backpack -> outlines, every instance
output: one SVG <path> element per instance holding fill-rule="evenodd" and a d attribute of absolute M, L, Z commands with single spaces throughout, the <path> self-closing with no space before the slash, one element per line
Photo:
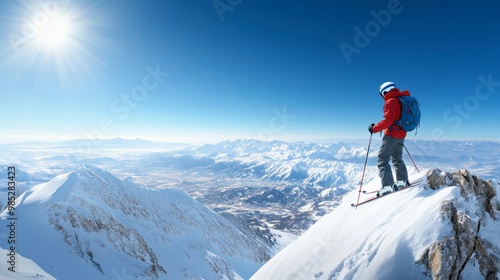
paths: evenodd
<path fill-rule="evenodd" d="M 420 106 L 416 98 L 411 96 L 400 96 L 399 98 L 401 105 L 401 117 L 395 124 L 400 126 L 404 130 L 408 132 L 412 131 L 420 125 L 420 121 L 421 113 L 419 106 Z"/>

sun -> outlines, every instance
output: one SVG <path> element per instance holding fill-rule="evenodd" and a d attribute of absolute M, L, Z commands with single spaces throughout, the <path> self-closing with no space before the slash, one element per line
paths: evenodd
<path fill-rule="evenodd" d="M 99 14 L 100 5 L 85 5 L 77 1 L 31 1 L 25 4 L 16 4 L 17 15 L 12 17 L 8 23 L 9 29 L 9 42 L 0 46 L 0 51 L 7 54 L 3 64 L 0 69 L 7 69 L 17 79 L 22 76 L 32 76 L 38 81 L 57 80 L 62 85 L 73 85 L 75 81 L 80 81 L 84 78 L 89 77 L 93 78 L 102 76 L 107 67 L 102 57 L 102 53 L 114 47 L 114 41 L 109 39 L 107 28 L 110 23 Z"/>
<path fill-rule="evenodd" d="M 40 27 L 37 34 L 37 39 L 38 43 L 45 47 L 49 48 L 58 47 L 63 47 L 68 44 L 71 38 L 72 34 L 72 29 L 71 22 L 66 18 L 62 15 L 56 15 L 48 20 L 45 25 Z"/>

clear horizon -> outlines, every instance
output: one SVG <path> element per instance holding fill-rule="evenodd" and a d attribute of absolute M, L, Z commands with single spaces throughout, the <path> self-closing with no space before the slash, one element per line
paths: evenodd
<path fill-rule="evenodd" d="M 137 140 L 160 144 L 180 144 L 193 145 L 216 144 L 227 141 L 233 142 L 238 141 L 252 140 L 269 142 L 278 141 L 288 143 L 301 143 L 324 144 L 331 144 L 343 142 L 350 143 L 362 143 L 366 142 L 366 145 L 368 145 L 369 138 L 359 137 L 351 137 L 343 138 L 341 137 L 301 139 L 278 139 L 266 140 L 254 138 L 243 138 L 221 139 L 215 139 L 211 141 L 184 141 L 180 138 L 178 141 L 170 140 L 137 138 L 131 138 L 115 137 L 113 138 L 95 138 L 91 139 L 87 138 L 73 138 L 51 139 L 40 139 L 42 140 L 31 139 L 15 141 L 0 141 L 0 145 L 13 145 L 37 142 L 47 143 L 48 144 L 75 141 L 79 141 L 92 143 L 96 143 L 100 141 L 120 140 L 131 141 Z M 419 141 L 424 142 L 446 142 L 450 141 L 459 142 L 500 142 L 500 139 L 482 139 L 466 138 L 444 139 L 421 138 L 417 139 L 407 138 L 406 142 L 414 142 L 418 144 Z M 372 142 L 381 141 L 382 138 L 378 134 L 373 136 Z M 374 146 L 372 149 L 376 149 Z"/>
<path fill-rule="evenodd" d="M 7 59 L 0 64 L 3 74 L 0 78 L 5 117 L 0 130 L 0 143 L 105 138 L 145 139 L 153 141 L 211 143 L 227 140 L 246 139 L 297 141 L 320 141 L 331 139 L 369 139 L 368 124 L 381 121 L 383 102 L 377 93 L 382 82 L 393 81 L 402 90 L 408 89 L 421 103 L 422 121 L 416 137 L 411 131 L 406 139 L 459 140 L 500 140 L 500 126 L 497 120 L 500 91 L 498 16 L 499 2 L 491 0 L 478 2 L 432 3 L 393 0 L 378 2 L 368 0 L 342 3 L 287 1 L 211 1 L 204 3 L 188 1 L 96 2 L 50 1 L 9 1 L 0 7 L 0 31 L 3 36 L 0 54 Z"/>

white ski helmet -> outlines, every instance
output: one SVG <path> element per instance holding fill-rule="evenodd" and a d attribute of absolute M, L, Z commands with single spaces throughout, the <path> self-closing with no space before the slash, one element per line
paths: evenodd
<path fill-rule="evenodd" d="M 396 87 L 394 83 L 392 82 L 384 82 L 380 87 L 379 92 L 382 97 L 384 97 L 385 94 Z"/>

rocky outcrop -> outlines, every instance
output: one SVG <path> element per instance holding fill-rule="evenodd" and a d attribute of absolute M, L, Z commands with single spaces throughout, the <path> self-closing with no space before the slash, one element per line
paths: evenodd
<path fill-rule="evenodd" d="M 497 200 L 493 200 L 496 196 L 496 191 L 493 186 L 493 182 L 489 180 L 485 181 L 474 175 L 471 175 L 468 170 L 458 170 L 457 172 L 453 173 L 444 172 L 438 169 L 435 169 L 428 172 L 427 184 L 430 188 L 435 190 L 445 186 L 456 186 L 460 188 L 460 194 L 465 200 L 476 199 L 480 206 L 478 213 L 482 220 L 484 215 L 487 212 L 493 220 L 496 220 L 495 211 L 500 211 L 500 204 Z"/>
<path fill-rule="evenodd" d="M 491 220 L 496 220 L 496 214 L 499 209 L 499 204 L 493 182 L 482 180 L 476 176 L 472 175 L 466 170 L 460 170 L 454 173 L 449 173 L 436 169 L 428 172 L 427 186 L 434 190 L 444 187 L 453 186 L 460 188 L 460 193 L 466 202 L 475 204 L 477 210 L 471 214 L 466 206 L 465 209 L 458 200 L 444 201 L 439 209 L 443 219 L 448 220 L 452 228 L 452 234 L 446 236 L 428 247 L 417 262 L 425 265 L 428 270 L 428 275 L 435 279 L 462 279 L 461 275 L 465 267 L 469 264 L 479 264 L 479 273 L 486 279 L 498 279 L 497 275 L 500 270 L 500 248 L 481 237 L 481 229 Z"/>

